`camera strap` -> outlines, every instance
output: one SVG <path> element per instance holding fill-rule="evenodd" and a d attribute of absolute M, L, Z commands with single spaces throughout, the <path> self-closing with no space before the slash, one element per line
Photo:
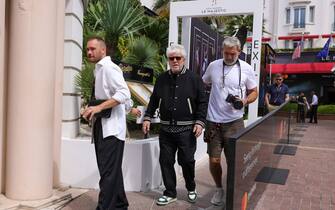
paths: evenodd
<path fill-rule="evenodd" d="M 241 71 L 241 67 L 239 59 L 237 59 L 236 63 L 228 66 L 232 66 L 236 64 L 237 64 L 239 69 L 239 86 L 241 94 L 241 99 L 243 96 L 243 92 L 241 86 L 241 73 L 242 75 Z M 226 67 L 227 63 L 226 65 L 223 59 L 223 67 L 222 71 L 223 75 L 223 88 L 225 85 L 225 77 L 226 75 L 224 73 L 225 65 Z"/>

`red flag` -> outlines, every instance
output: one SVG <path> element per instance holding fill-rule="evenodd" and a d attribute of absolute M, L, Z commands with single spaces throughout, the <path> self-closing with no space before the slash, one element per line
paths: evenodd
<path fill-rule="evenodd" d="M 292 60 L 296 59 L 301 57 L 302 46 L 300 45 L 302 45 L 302 41 L 300 41 L 294 51 L 292 55 Z"/>

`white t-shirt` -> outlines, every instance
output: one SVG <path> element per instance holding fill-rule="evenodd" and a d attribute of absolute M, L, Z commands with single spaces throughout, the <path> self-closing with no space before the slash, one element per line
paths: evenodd
<path fill-rule="evenodd" d="M 124 79 L 122 71 L 117 65 L 112 62 L 110 57 L 106 56 L 97 63 L 94 73 L 95 77 L 95 95 L 96 99 L 110 99 L 112 98 L 119 102 L 120 104 L 112 108 L 111 116 L 108 118 L 102 118 L 101 121 L 103 133 L 103 138 L 110 136 L 114 136 L 121 140 L 125 140 L 126 132 L 126 116 L 125 103 L 129 104 L 128 100 L 130 100 L 130 92 L 126 83 Z"/>
<path fill-rule="evenodd" d="M 239 59 L 240 65 L 236 64 L 232 66 L 225 66 L 224 71 L 224 83 L 223 80 L 223 59 L 219 59 L 210 63 L 205 73 L 202 78 L 206 84 L 211 84 L 211 89 L 208 107 L 207 118 L 205 118 L 209 121 L 219 123 L 227 123 L 242 118 L 244 113 L 244 109 L 238 110 L 234 109 L 232 105 L 225 101 L 229 93 L 240 98 L 246 98 L 246 91 L 257 87 L 255 76 L 255 74 L 251 66 L 247 63 Z M 241 82 L 239 87 L 240 69 L 241 66 Z"/>

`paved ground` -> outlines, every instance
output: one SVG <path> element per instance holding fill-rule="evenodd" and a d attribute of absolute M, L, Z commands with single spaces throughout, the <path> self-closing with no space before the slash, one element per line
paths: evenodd
<path fill-rule="evenodd" d="M 312 124 L 306 123 L 304 128 L 297 124 L 293 129 L 293 134 L 304 134 L 295 138 L 301 140 L 295 156 L 283 156 L 278 164 L 278 168 L 285 168 L 290 170 L 290 172 L 285 185 L 268 184 L 264 192 L 255 209 L 260 210 L 335 210 L 335 121 L 319 121 L 319 124 Z M 139 209 L 137 210 L 156 209 L 162 210 L 169 209 L 179 210 L 192 209 L 223 209 L 212 207 L 209 201 L 212 195 L 213 182 L 208 170 L 208 160 L 204 159 L 198 166 L 196 170 L 196 177 L 197 189 L 199 193 L 199 198 L 197 203 L 192 205 L 186 201 L 186 192 L 184 189 L 184 183 L 181 178 L 178 183 L 178 201 L 165 207 L 157 207 L 154 200 L 161 194 L 160 190 L 148 192 L 128 192 L 127 194 L 130 205 L 129 209 Z M 96 207 L 98 191 L 91 190 L 66 205 L 62 210 L 92 210 Z"/>

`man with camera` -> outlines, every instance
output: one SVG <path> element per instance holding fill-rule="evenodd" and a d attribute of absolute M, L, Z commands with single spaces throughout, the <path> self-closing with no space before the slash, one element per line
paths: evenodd
<path fill-rule="evenodd" d="M 203 82 L 211 86 L 207 116 L 207 124 L 205 132 L 205 141 L 207 142 L 208 148 L 210 171 L 216 185 L 216 191 L 210 202 L 215 205 L 224 205 L 224 191 L 222 187 L 222 178 L 221 155 L 223 148 L 227 164 L 230 160 L 232 151 L 228 143 L 228 137 L 244 127 L 243 117 L 244 111 L 244 107 L 255 101 L 258 95 L 257 89 L 257 85 L 254 72 L 251 66 L 245 62 L 238 59 L 241 51 L 241 45 L 239 40 L 235 37 L 226 37 L 223 43 L 223 59 L 219 59 L 210 63 L 203 77 Z"/>

